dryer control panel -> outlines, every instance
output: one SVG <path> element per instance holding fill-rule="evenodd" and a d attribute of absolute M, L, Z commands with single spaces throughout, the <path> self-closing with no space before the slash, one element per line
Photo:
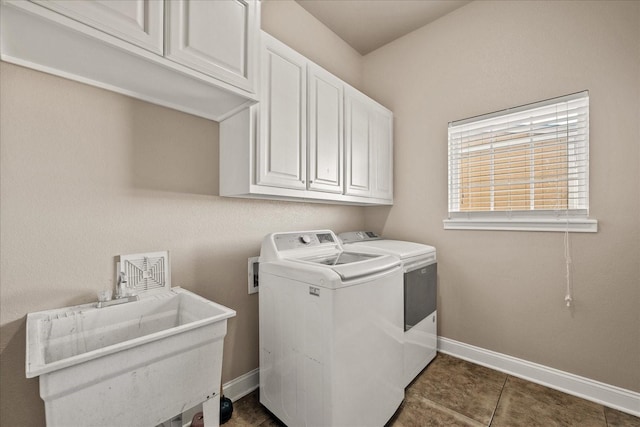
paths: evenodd
<path fill-rule="evenodd" d="M 379 235 L 374 232 L 370 231 L 356 231 L 352 232 L 339 233 L 339 237 L 343 243 L 351 243 L 364 241 L 379 240 L 383 239 Z"/>

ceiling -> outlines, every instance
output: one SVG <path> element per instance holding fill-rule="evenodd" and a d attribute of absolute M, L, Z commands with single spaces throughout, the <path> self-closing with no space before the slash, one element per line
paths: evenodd
<path fill-rule="evenodd" d="M 402 36 L 431 22 L 468 3 L 471 0 L 296 0 L 301 6 L 334 32 L 362 55 L 366 54 Z"/>

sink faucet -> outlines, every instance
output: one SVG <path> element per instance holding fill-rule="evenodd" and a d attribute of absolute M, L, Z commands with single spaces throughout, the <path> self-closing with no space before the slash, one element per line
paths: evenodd
<path fill-rule="evenodd" d="M 118 274 L 118 278 L 116 286 L 116 298 L 121 298 L 128 295 L 127 289 L 128 285 L 127 277 L 125 273 L 121 271 Z"/>
<path fill-rule="evenodd" d="M 129 285 L 126 274 L 124 272 L 120 271 L 118 275 L 118 278 L 116 286 L 116 294 L 114 299 L 106 301 L 98 301 L 97 308 L 101 308 L 109 306 L 121 304 L 129 302 L 138 301 L 139 299 L 138 295 L 135 292 L 135 287 Z"/>

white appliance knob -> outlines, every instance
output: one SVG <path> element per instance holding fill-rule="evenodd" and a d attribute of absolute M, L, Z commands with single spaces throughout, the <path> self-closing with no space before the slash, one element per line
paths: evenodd
<path fill-rule="evenodd" d="M 303 235 L 300 237 L 300 241 L 304 244 L 309 244 L 311 241 L 311 239 L 309 235 Z"/>

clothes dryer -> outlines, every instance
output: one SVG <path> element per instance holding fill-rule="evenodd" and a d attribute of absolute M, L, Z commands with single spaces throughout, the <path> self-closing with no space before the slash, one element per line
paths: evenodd
<path fill-rule="evenodd" d="M 403 365 L 404 387 L 408 386 L 436 355 L 437 347 L 437 270 L 436 249 L 432 246 L 411 242 L 385 239 L 370 231 L 358 231 L 338 234 L 344 248 L 366 253 L 383 254 L 396 256 L 401 260 L 404 275 L 402 288 L 403 294 L 404 342 L 404 360 Z"/>
<path fill-rule="evenodd" d="M 264 237 L 260 258 L 259 324 L 260 352 L 260 402 L 288 426 L 382 426 L 392 417 L 404 398 L 403 365 L 402 271 L 398 259 L 389 255 L 367 254 L 344 250 L 335 234 L 329 230 L 275 233 Z"/>

